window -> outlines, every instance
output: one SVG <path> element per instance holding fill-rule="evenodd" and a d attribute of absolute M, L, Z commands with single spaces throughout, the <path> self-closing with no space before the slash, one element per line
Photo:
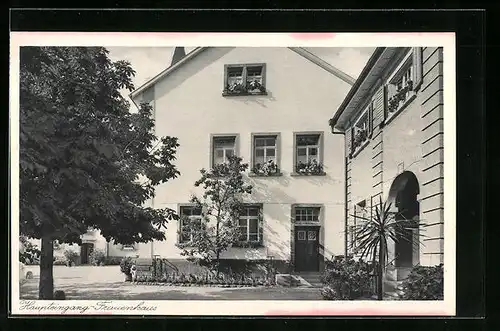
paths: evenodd
<path fill-rule="evenodd" d="M 409 52 L 404 59 L 389 81 L 386 87 L 387 99 L 387 116 L 390 116 L 399 110 L 407 104 L 414 94 L 414 72 L 412 52 Z"/>
<path fill-rule="evenodd" d="M 212 140 L 213 145 L 212 158 L 212 165 L 216 165 L 221 164 L 227 162 L 228 158 L 231 156 L 237 155 L 236 146 L 236 136 L 215 136 L 217 137 L 212 137 L 213 141 Z"/>
<path fill-rule="evenodd" d="M 245 206 L 243 211 L 239 218 L 239 222 L 240 236 L 239 240 L 242 242 L 262 242 L 262 229 L 260 225 L 260 207 L 254 206 Z"/>
<path fill-rule="evenodd" d="M 121 249 L 125 251 L 132 251 L 136 249 L 135 245 L 131 244 L 133 245 L 122 245 Z"/>
<path fill-rule="evenodd" d="M 319 222 L 320 211 L 320 207 L 295 207 L 295 222 Z"/>
<path fill-rule="evenodd" d="M 270 176 L 279 174 L 278 145 L 278 135 L 253 135 L 253 151 L 252 172 L 257 175 L 266 176 Z"/>
<path fill-rule="evenodd" d="M 262 94 L 266 94 L 265 83 L 265 64 L 243 64 L 239 65 L 225 65 L 225 85 L 223 95 L 241 95 Z"/>
<path fill-rule="evenodd" d="M 295 172 L 298 174 L 309 174 L 318 175 L 323 174 L 322 151 L 322 134 L 318 133 L 308 134 L 304 134 L 295 134 Z"/>
<path fill-rule="evenodd" d="M 180 216 L 179 220 L 180 224 L 180 234 L 179 243 L 186 243 L 192 241 L 194 238 L 194 234 L 196 230 L 202 230 L 202 217 L 201 208 L 193 206 L 181 206 L 180 211 Z"/>
<path fill-rule="evenodd" d="M 370 137 L 373 131 L 373 99 L 363 111 L 356 121 L 352 128 L 351 135 L 351 155 L 353 155 L 361 150 L 364 145 L 368 143 Z"/>

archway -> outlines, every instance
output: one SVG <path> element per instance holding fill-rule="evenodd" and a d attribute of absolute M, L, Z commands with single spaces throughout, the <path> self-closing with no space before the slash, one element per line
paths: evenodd
<path fill-rule="evenodd" d="M 419 232 L 418 227 L 420 208 L 417 198 L 419 191 L 419 183 L 414 173 L 409 171 L 405 171 L 394 179 L 389 192 L 388 202 L 392 203 L 393 208 L 396 213 L 396 219 L 403 220 L 408 220 L 412 222 L 411 228 L 403 230 L 401 235 L 397 236 L 397 240 L 394 251 L 394 264 L 396 268 L 409 269 L 419 263 Z"/>

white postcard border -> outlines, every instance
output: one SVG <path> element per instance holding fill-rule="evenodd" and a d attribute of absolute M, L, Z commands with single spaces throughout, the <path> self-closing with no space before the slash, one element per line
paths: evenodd
<path fill-rule="evenodd" d="M 11 266 L 11 314 L 16 315 L 72 314 L 83 315 L 222 315 L 226 316 L 263 315 L 316 315 L 320 316 L 337 315 L 414 315 L 455 315 L 456 285 L 456 175 L 456 112 L 455 33 L 447 33 L 282 33 L 127 33 L 25 32 L 12 32 L 10 48 L 10 151 L 11 181 Z M 444 170 L 446 174 L 444 181 L 444 213 L 446 221 L 444 225 L 444 301 L 438 301 L 254 301 L 200 301 L 192 300 L 178 301 L 129 301 L 117 300 L 107 304 L 111 309 L 101 309 L 103 300 L 87 301 L 68 300 L 58 301 L 19 300 L 18 240 L 19 232 L 18 214 L 19 209 L 19 46 L 47 46 L 126 46 L 131 47 L 218 46 L 283 47 L 390 47 L 413 46 L 443 47 L 444 87 Z"/>

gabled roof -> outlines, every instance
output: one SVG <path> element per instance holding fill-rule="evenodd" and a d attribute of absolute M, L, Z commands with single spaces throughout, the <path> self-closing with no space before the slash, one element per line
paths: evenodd
<path fill-rule="evenodd" d="M 212 47 L 197 47 L 181 59 L 165 69 L 142 85 L 131 93 L 128 96 L 133 100 L 139 95 L 152 86 L 170 74 L 177 69 L 182 66 L 201 53 Z M 356 80 L 352 77 L 341 70 L 328 63 L 305 49 L 300 47 L 290 47 L 288 48 L 337 77 L 350 85 L 354 84 Z"/>

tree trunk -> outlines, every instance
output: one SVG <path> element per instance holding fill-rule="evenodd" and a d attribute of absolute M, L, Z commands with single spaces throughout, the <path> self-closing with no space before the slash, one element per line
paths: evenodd
<path fill-rule="evenodd" d="M 39 300 L 52 300 L 54 291 L 53 276 L 53 240 L 49 237 L 42 237 L 41 242 L 40 269 L 39 292 Z"/>
<path fill-rule="evenodd" d="M 380 242 L 379 255 L 379 262 L 377 268 L 378 273 L 377 278 L 377 300 L 383 300 L 383 292 L 384 294 L 383 285 L 383 270 L 385 249 L 382 241 Z"/>

